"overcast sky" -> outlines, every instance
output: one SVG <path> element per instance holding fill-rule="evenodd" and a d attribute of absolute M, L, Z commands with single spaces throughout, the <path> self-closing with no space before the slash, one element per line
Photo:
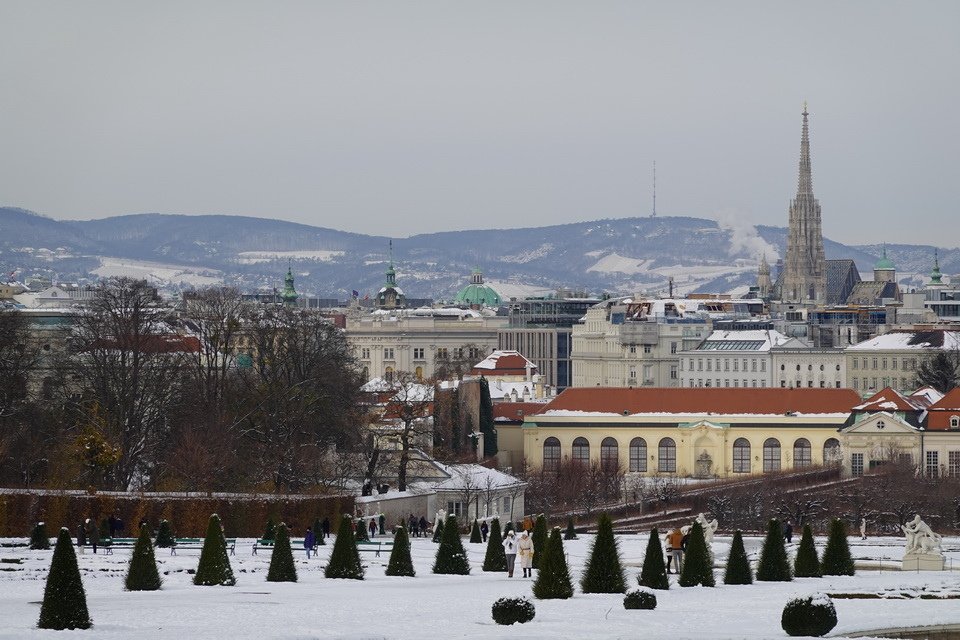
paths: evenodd
<path fill-rule="evenodd" d="M 0 204 L 24 207 L 56 218 L 84 219 L 139 212 L 240 214 L 291 220 L 353 231 L 401 236 L 437 230 L 529 226 L 651 214 L 651 165 L 657 160 L 657 214 L 733 219 L 783 226 L 796 186 L 802 103 L 809 100 L 815 195 L 821 200 L 825 235 L 846 242 L 923 242 L 956 247 L 960 169 L 960 1 L 940 2 L 621 2 L 194 2 L 41 2 L 0 0 Z"/>

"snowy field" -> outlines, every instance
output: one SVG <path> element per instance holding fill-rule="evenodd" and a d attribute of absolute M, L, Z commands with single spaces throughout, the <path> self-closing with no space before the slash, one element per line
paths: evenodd
<path fill-rule="evenodd" d="M 429 573 L 437 546 L 427 539 L 413 539 L 412 548 L 417 578 L 385 577 L 386 559 L 363 553 L 368 575 L 365 581 L 324 579 L 322 569 L 332 545 L 322 546 L 319 559 L 305 560 L 302 549 L 296 553 L 300 582 L 279 584 L 265 582 L 269 552 L 251 555 L 252 540 L 240 540 L 231 561 L 239 583 L 233 587 L 196 587 L 187 571 L 196 568 L 199 552 L 183 550 L 176 558 L 161 549 L 156 551 L 165 586 L 158 592 L 126 593 L 122 585 L 131 550 L 118 550 L 111 556 L 86 554 L 78 556 L 94 627 L 89 631 L 59 632 L 35 630 L 51 552 L 0 548 L 0 638 L 81 637 L 142 640 L 160 638 L 190 639 L 343 638 L 355 639 L 540 638 L 614 639 L 619 638 L 680 639 L 786 638 L 780 627 L 780 613 L 788 598 L 820 591 L 832 593 L 878 593 L 917 596 L 922 592 L 960 595 L 960 538 L 943 540 L 954 571 L 915 573 L 889 569 L 902 554 L 903 540 L 893 538 L 851 539 L 852 553 L 859 563 L 869 563 L 878 569 L 859 569 L 856 576 L 795 580 L 789 583 L 758 583 L 748 586 L 723 586 L 721 569 L 717 569 L 717 588 L 679 588 L 657 593 L 658 605 L 655 611 L 623 610 L 621 595 L 576 595 L 569 601 L 536 601 L 536 618 L 528 624 L 502 628 L 493 623 L 490 612 L 492 602 L 502 596 L 531 595 L 532 580 L 480 571 L 485 546 L 465 543 L 473 568 L 471 576 L 436 576 Z M 839 622 L 833 637 L 880 628 L 960 623 L 960 601 L 914 597 L 907 599 L 835 599 Z M 646 544 L 646 536 L 619 536 L 630 586 L 634 586 Z M 578 580 L 591 537 L 582 535 L 580 540 L 564 542 L 573 574 Z M 730 538 L 718 536 L 713 547 L 719 563 L 724 563 Z M 762 540 L 746 537 L 746 549 L 754 560 Z M 816 540 L 821 553 L 826 540 Z"/>

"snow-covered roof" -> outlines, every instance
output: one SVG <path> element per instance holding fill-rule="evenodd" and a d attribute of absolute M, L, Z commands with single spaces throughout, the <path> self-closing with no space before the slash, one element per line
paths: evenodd
<path fill-rule="evenodd" d="M 487 370 L 494 372 L 501 370 L 509 370 L 511 374 L 518 371 L 521 376 L 528 367 L 533 371 L 537 371 L 537 365 L 517 351 L 509 350 L 495 350 L 485 358 L 473 366 L 473 369 Z"/>
<path fill-rule="evenodd" d="M 396 388 L 396 385 L 380 377 L 375 377 L 368 381 L 368 382 L 361 386 L 360 390 L 363 392 L 370 393 L 387 392 Z"/>
<path fill-rule="evenodd" d="M 897 331 L 880 335 L 847 348 L 850 351 L 916 350 L 927 350 L 934 349 L 951 350 L 960 349 L 960 332 L 940 330 L 932 331 Z"/>
<path fill-rule="evenodd" d="M 448 479 L 434 485 L 433 488 L 440 491 L 461 491 L 468 489 L 480 490 L 511 487 L 525 484 L 521 479 L 495 469 L 491 469 L 478 464 L 466 464 L 446 465 L 440 464 L 444 471 L 450 476 Z"/>
<path fill-rule="evenodd" d="M 787 344 L 792 339 L 776 330 L 718 330 L 712 332 L 695 350 L 700 351 L 747 351 L 764 352 L 768 351 L 773 347 Z"/>

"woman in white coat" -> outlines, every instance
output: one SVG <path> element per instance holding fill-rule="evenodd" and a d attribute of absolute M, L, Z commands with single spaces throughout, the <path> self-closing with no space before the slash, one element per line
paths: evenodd
<path fill-rule="evenodd" d="M 523 577 L 532 577 L 532 562 L 535 550 L 532 539 L 527 531 L 523 531 L 517 544 L 518 552 L 521 562 L 521 567 L 523 570 Z"/>
<path fill-rule="evenodd" d="M 505 553 L 508 576 L 512 578 L 513 574 L 517 552 L 517 540 L 513 529 L 509 529 L 502 542 Z"/>

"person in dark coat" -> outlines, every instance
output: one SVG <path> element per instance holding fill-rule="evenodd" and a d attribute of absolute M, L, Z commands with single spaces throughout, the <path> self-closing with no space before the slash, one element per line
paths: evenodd
<path fill-rule="evenodd" d="M 792 542 L 793 528 L 789 519 L 785 524 L 783 532 L 784 538 L 788 544 Z"/>
<path fill-rule="evenodd" d="M 480 530 L 482 538 L 482 542 L 486 542 L 489 531 L 488 523 L 485 520 L 480 526 Z"/>
<path fill-rule="evenodd" d="M 88 518 L 85 523 L 88 543 L 92 546 L 93 553 L 96 554 L 100 536 L 99 529 L 96 524 L 92 519 Z"/>
<path fill-rule="evenodd" d="M 77 540 L 77 544 L 80 550 L 82 554 L 84 548 L 87 543 L 86 536 L 86 527 L 85 523 L 80 523 L 82 524 L 78 527 Z"/>
<path fill-rule="evenodd" d="M 370 537 L 375 539 L 377 531 L 377 527 L 376 520 L 371 517 L 369 525 Z"/>
<path fill-rule="evenodd" d="M 307 527 L 303 542 L 306 553 L 307 559 L 310 559 L 311 555 L 315 545 L 316 540 L 315 535 L 311 527 Z"/>
<path fill-rule="evenodd" d="M 322 533 L 324 538 L 330 538 L 330 522 L 328 517 L 325 517 L 322 523 Z"/>
<path fill-rule="evenodd" d="M 410 514 L 407 522 L 408 530 L 410 536 L 415 537 L 419 537 L 418 521 L 414 515 Z"/>
<path fill-rule="evenodd" d="M 421 516 L 419 520 L 419 525 L 418 529 L 421 537 L 426 537 L 428 529 L 428 523 L 424 516 Z"/>
<path fill-rule="evenodd" d="M 379 535 L 385 535 L 385 516 L 381 513 L 378 519 Z"/>

